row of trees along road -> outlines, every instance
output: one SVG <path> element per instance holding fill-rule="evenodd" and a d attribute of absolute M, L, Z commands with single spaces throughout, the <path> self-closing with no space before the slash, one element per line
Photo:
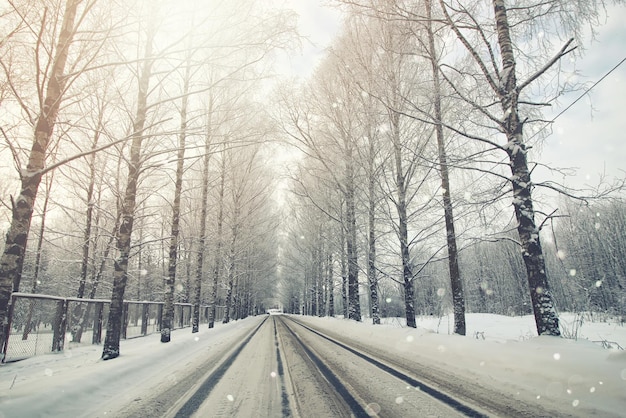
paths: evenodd
<path fill-rule="evenodd" d="M 555 218 L 553 210 L 538 209 L 535 197 L 541 186 L 562 191 L 558 186 L 531 181 L 531 146 L 542 138 L 541 108 L 575 85 L 554 85 L 560 61 L 582 42 L 580 27 L 598 22 L 605 5 L 602 1 L 579 2 L 427 1 L 339 1 L 346 17 L 341 32 L 308 82 L 281 84 L 272 96 L 266 81 L 279 54 L 297 45 L 294 14 L 267 1 L 204 1 L 201 8 L 192 2 L 72 0 L 14 0 L 0 7 L 1 125 L 3 140 L 0 215 L 7 231 L 0 266 L 0 346 L 6 341 L 12 292 L 21 291 L 111 299 L 103 359 L 118 357 L 124 297 L 164 301 L 161 341 L 170 341 L 174 300 L 194 303 L 192 331 L 198 331 L 202 304 L 208 304 L 209 327 L 215 325 L 217 307 L 224 307 L 224 321 L 245 317 L 280 302 L 288 311 L 362 319 L 365 305 L 375 324 L 382 316 L 404 314 L 408 325 L 414 326 L 417 313 L 435 314 L 452 307 L 455 333 L 465 334 L 465 309 L 505 313 L 534 313 L 539 334 L 560 335 L 554 298 L 565 308 L 591 307 L 608 311 L 624 305 L 624 267 L 617 257 L 602 256 L 623 250 L 623 233 L 608 244 L 597 235 L 605 226 L 621 231 L 622 200 L 593 207 L 601 221 L 579 211 L 578 204 L 563 200 L 559 207 L 576 218 Z M 580 228 L 601 223 L 584 242 L 576 238 Z M 550 225 L 549 246 L 540 245 L 539 231 Z M 293 163 L 277 165 L 277 156 L 291 152 Z M 76 308 L 74 324 L 88 316 L 84 308 Z M 287 184 L 290 194 L 275 192 Z M 80 326 L 71 337 L 80 342 Z M 361 298 L 361 284 L 366 284 L 366 298 Z M 557 285 L 548 287 L 548 273 Z"/>
<path fill-rule="evenodd" d="M 0 269 L 0 343 L 5 341 L 12 292 L 19 291 L 23 277 L 33 280 L 28 290 L 82 297 L 111 297 L 103 359 L 118 357 L 124 295 L 128 292 L 140 299 L 164 300 L 162 342 L 170 341 L 174 300 L 194 302 L 194 328 L 197 332 L 200 303 L 211 304 L 213 316 L 217 304 L 226 306 L 225 321 L 260 311 L 271 293 L 276 250 L 272 247 L 277 220 L 272 201 L 272 175 L 267 168 L 271 150 L 260 145 L 274 135 L 258 96 L 260 81 L 269 75 L 274 50 L 296 46 L 295 15 L 266 2 L 242 1 L 234 5 L 219 1 L 204 2 L 202 6 L 177 2 L 70 0 L 64 1 L 11 1 L 1 9 L 2 108 L 3 161 L 13 161 L 16 171 L 8 177 L 20 181 L 18 197 L 1 196 L 9 226 Z M 32 221 L 40 225 L 34 259 L 27 243 Z M 14 184 L 9 181 L 2 186 L 9 192 Z M 74 330 L 73 338 L 80 340 L 80 330 Z M 80 319 L 86 312 L 72 312 Z M 55 266 L 62 274 L 53 275 Z"/>
<path fill-rule="evenodd" d="M 361 305 L 355 285 L 360 269 L 367 275 L 369 309 L 374 323 L 379 323 L 381 280 L 389 279 L 400 285 L 407 325 L 415 327 L 416 301 L 423 313 L 435 313 L 438 297 L 451 293 L 455 333 L 465 334 L 465 294 L 462 283 L 478 284 L 479 300 L 474 299 L 475 288 L 470 289 L 472 307 L 479 310 L 495 292 L 480 265 L 498 263 L 491 257 L 470 257 L 483 253 L 492 241 L 512 268 L 503 271 L 511 276 L 493 276 L 502 282 L 500 312 L 533 312 L 539 335 L 561 335 L 546 263 L 546 251 L 539 237 L 544 225 L 556 226 L 557 210 L 545 211 L 534 197 L 544 190 L 572 196 L 574 191 L 550 182 L 532 182 L 530 173 L 536 165 L 529 150 L 546 135 L 540 110 L 556 101 L 561 94 L 577 86 L 554 83 L 564 56 L 578 57 L 577 45 L 582 44 L 582 28 L 599 20 L 606 5 L 602 2 L 508 2 L 499 0 L 467 2 L 437 0 L 416 2 L 343 0 L 347 16 L 341 32 L 310 81 L 297 86 L 297 94 L 287 87 L 277 96 L 281 107 L 276 117 L 292 145 L 300 151 L 301 161 L 289 171 L 295 193 L 291 204 L 296 224 L 286 235 L 286 247 L 298 250 L 285 253 L 290 275 L 304 277 L 300 286 L 287 286 L 283 303 L 292 310 L 321 315 L 334 309 L 330 304 L 333 284 L 327 277 L 339 253 L 343 315 L 359 320 Z M 448 284 L 428 285 L 429 277 L 445 274 L 438 266 L 441 259 L 446 259 Z M 461 263 L 473 277 L 462 279 Z M 603 191 L 618 191 L 622 185 L 618 182 Z M 558 294 L 566 297 L 559 279 Z M 563 271 L 553 268 L 556 278 Z M 506 210 L 512 199 L 513 211 Z M 458 252 L 466 247 L 463 258 Z"/>

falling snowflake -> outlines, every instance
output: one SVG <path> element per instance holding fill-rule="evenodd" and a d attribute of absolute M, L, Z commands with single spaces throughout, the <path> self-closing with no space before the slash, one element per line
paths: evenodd
<path fill-rule="evenodd" d="M 569 274 L 569 275 L 573 277 L 576 276 L 577 271 L 575 270 L 577 269 L 570 269 Z"/>
<path fill-rule="evenodd" d="M 555 361 L 556 359 L 557 361 L 560 360 L 561 356 L 560 353 L 554 353 L 553 357 Z"/>
<path fill-rule="evenodd" d="M 371 403 L 366 406 L 366 412 L 371 416 L 376 416 L 381 410 L 381 408 L 379 404 L 375 403 Z"/>

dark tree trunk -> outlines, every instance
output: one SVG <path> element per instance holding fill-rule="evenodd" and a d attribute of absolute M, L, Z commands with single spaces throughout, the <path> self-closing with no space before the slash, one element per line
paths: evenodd
<path fill-rule="evenodd" d="M 86 222 L 83 237 L 83 243 L 81 263 L 81 270 L 77 294 L 77 298 L 83 298 L 85 293 L 89 264 L 89 256 L 91 251 L 93 214 L 95 202 L 94 201 L 94 193 L 96 178 L 96 168 L 95 166 L 96 156 L 95 152 L 90 155 L 89 164 L 89 183 L 87 187 L 86 202 L 87 200 L 87 209 L 85 217 Z M 75 326 L 72 330 L 72 339 L 75 343 L 81 341 L 85 316 L 85 304 L 81 303 L 76 306 L 73 314 Z M 96 149 L 101 131 L 96 129 L 92 145 L 92 150 Z M 103 115 L 100 111 L 98 128 L 102 127 L 102 119 Z"/>
<path fill-rule="evenodd" d="M 204 256 L 206 244 L 206 221 L 208 209 L 208 199 L 209 183 L 208 185 L 210 154 L 210 140 L 211 136 L 210 131 L 210 119 L 207 128 L 207 134 L 205 140 L 205 150 L 203 171 L 202 194 L 202 205 L 200 217 L 200 228 L 197 258 L 196 273 L 193 304 L 194 308 L 192 323 L 192 332 L 195 333 L 199 331 L 202 278 L 204 270 Z M 210 327 L 213 327 L 214 313 L 208 318 Z M 208 111 L 210 116 L 211 109 Z"/>
<path fill-rule="evenodd" d="M 376 232 L 375 213 L 376 209 L 375 188 L 375 170 L 374 163 L 375 147 L 372 133 L 370 133 L 369 138 L 368 169 L 368 257 L 367 273 L 370 293 L 372 321 L 375 325 L 380 324 L 380 315 L 378 291 L 378 276 L 376 266 Z"/>
<path fill-rule="evenodd" d="M 230 312 L 234 305 L 233 296 L 235 291 L 236 267 L 236 247 L 238 235 L 239 209 L 239 203 L 235 200 L 235 207 L 233 217 L 232 234 L 230 246 L 229 264 L 228 281 L 225 305 L 225 315 L 222 323 L 228 323 L 230 320 Z"/>
<path fill-rule="evenodd" d="M 44 238 L 47 212 L 50 198 L 50 192 L 53 182 L 53 175 L 50 175 L 47 180 L 46 183 L 45 197 L 42 209 L 41 222 L 37 244 L 37 248 L 35 258 L 35 262 L 33 275 L 33 279 L 31 287 L 31 293 L 36 293 L 41 269 L 41 261 Z M 29 308 L 22 336 L 22 340 L 27 340 L 29 334 L 32 329 L 32 320 L 33 312 L 36 301 L 37 300 L 33 299 L 29 301 Z"/>
<path fill-rule="evenodd" d="M 0 260 L 0 350 L 4 347 L 9 332 L 8 325 L 8 314 L 10 307 L 12 293 L 19 290 L 28 236 L 30 228 L 35 200 L 42 177 L 47 152 L 65 89 L 66 79 L 64 75 L 69 49 L 75 33 L 75 20 L 80 0 L 68 0 L 65 9 L 57 43 L 55 50 L 56 54 L 52 63 L 45 98 L 36 123 L 34 133 L 34 138 L 27 167 L 20 174 L 21 188 L 17 199 L 12 199 L 11 225 L 6 235 L 4 250 Z"/>
<path fill-rule="evenodd" d="M 449 271 L 453 303 L 454 319 L 454 333 L 461 335 L 466 335 L 465 310 L 465 301 L 462 280 L 460 275 L 453 210 L 450 189 L 449 173 L 443 133 L 441 103 L 441 87 L 439 75 L 438 60 L 434 40 L 434 35 L 432 25 L 432 9 L 431 0 L 425 0 L 427 31 L 428 35 L 429 55 L 433 76 L 434 98 L 434 115 L 436 123 L 436 133 L 440 171 L 443 193 L 443 201 L 446 230 Z"/>
<path fill-rule="evenodd" d="M 174 197 L 172 207 L 172 220 L 169 251 L 168 274 L 165 284 L 164 305 L 161 333 L 161 343 L 168 343 L 171 339 L 171 331 L 173 327 L 174 315 L 174 300 L 175 284 L 178 260 L 178 255 L 180 224 L 180 205 L 182 190 L 184 167 L 184 161 L 186 146 L 188 97 L 191 64 L 188 56 L 183 85 L 182 100 L 180 112 L 180 128 L 178 149 L 177 156 L 177 164 Z"/>
<path fill-rule="evenodd" d="M 132 136 L 126 188 L 121 208 L 120 225 L 116 235 L 118 256 L 114 263 L 113 286 L 107 329 L 103 350 L 102 359 L 106 360 L 117 358 L 120 353 L 120 340 L 122 335 L 123 315 L 124 308 L 123 303 L 127 280 L 128 262 L 131 246 L 131 236 L 133 228 L 137 189 L 141 165 L 141 153 L 143 134 L 147 111 L 147 101 L 149 82 L 151 77 L 152 57 L 152 42 L 154 33 L 150 32 L 146 41 L 145 58 L 140 76 L 137 106 L 137 111 L 133 125 L 133 132 Z"/>
<path fill-rule="evenodd" d="M 516 78 L 516 63 L 513 50 L 505 4 L 503 0 L 493 0 L 498 41 L 502 57 L 502 67 L 499 83 L 499 98 L 505 117 L 502 123 L 508 142 L 505 148 L 509 157 L 512 175 L 511 180 L 513 188 L 513 204 L 518 225 L 517 229 L 519 234 L 523 258 L 525 264 L 530 291 L 531 301 L 538 333 L 540 335 L 560 336 L 559 322 L 555 309 L 547 279 L 545 261 L 539 237 L 539 230 L 535 222 L 535 214 L 531 192 L 532 184 L 527 159 L 527 148 L 523 139 L 523 123 L 520 119 L 518 107 L 519 88 Z"/>
<path fill-rule="evenodd" d="M 217 240 L 213 263 L 213 282 L 211 292 L 211 306 L 209 312 L 208 328 L 213 328 L 215 319 L 218 287 L 221 274 L 222 256 L 223 227 L 224 207 L 225 175 L 225 152 L 222 152 L 220 185 L 218 203 L 217 234 Z"/>
<path fill-rule="evenodd" d="M 396 112 L 390 111 L 390 118 L 392 129 L 392 136 L 394 152 L 395 170 L 395 178 L 397 199 L 395 204 L 398 217 L 398 237 L 400 245 L 400 253 L 402 265 L 402 274 L 405 302 L 405 309 L 406 323 L 408 327 L 416 328 L 415 310 L 414 301 L 414 284 L 412 267 L 410 257 L 410 250 L 408 242 L 408 221 L 406 195 L 407 191 L 407 183 L 402 162 L 402 147 L 400 143 L 399 120 L 399 116 Z"/>
<path fill-rule="evenodd" d="M 348 318 L 361 322 L 361 315 L 359 293 L 358 270 L 357 237 L 356 225 L 354 165 L 351 145 L 348 145 L 347 149 L 345 197 L 346 203 L 346 249 L 347 253 L 348 283 Z"/>
<path fill-rule="evenodd" d="M 335 314 L 334 305 L 334 289 L 333 266 L 333 257 L 332 253 L 329 253 L 328 258 L 327 274 L 327 278 L 328 284 L 327 283 L 328 301 L 328 315 L 333 318 Z"/>
<path fill-rule="evenodd" d="M 347 290 L 348 286 L 348 279 L 346 257 L 346 240 L 345 227 L 343 223 L 343 207 L 342 209 L 342 222 L 340 226 L 340 239 L 341 243 L 340 260 L 341 268 L 342 284 L 341 293 L 343 308 L 343 312 L 344 318 L 348 318 L 348 294 Z"/>

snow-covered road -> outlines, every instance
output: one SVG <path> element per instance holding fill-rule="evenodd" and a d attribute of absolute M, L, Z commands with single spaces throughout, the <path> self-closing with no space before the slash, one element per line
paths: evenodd
<path fill-rule="evenodd" d="M 395 375 L 390 373 L 391 366 L 386 365 L 384 371 L 376 360 L 372 360 L 369 355 L 353 351 L 339 341 L 327 337 L 309 326 L 304 326 L 292 318 L 278 315 L 268 317 L 237 346 L 180 399 L 171 399 L 173 407 L 164 415 L 174 417 L 256 417 L 277 417 L 304 416 L 327 417 L 350 416 L 364 417 L 378 415 L 396 417 L 420 416 L 439 417 L 451 417 L 464 415 L 482 416 L 481 412 L 470 409 L 440 392 L 435 393 L 439 398 L 428 393 L 422 383 L 402 380 L 402 372 L 394 370 Z"/>

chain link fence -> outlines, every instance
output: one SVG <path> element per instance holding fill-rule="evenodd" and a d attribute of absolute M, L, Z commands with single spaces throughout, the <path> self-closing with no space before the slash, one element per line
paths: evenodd
<path fill-rule="evenodd" d="M 102 343 L 107 324 L 110 300 L 68 298 L 15 292 L 12 296 L 11 310 L 9 314 L 8 337 L 2 350 L 3 362 L 11 362 L 38 355 L 62 351 L 66 346 L 73 347 L 81 345 Z M 126 339 L 140 337 L 160 332 L 161 319 L 163 308 L 163 302 L 133 301 L 125 301 L 124 308 L 122 338 Z M 173 329 L 191 327 L 192 321 L 193 304 L 175 303 Z M 200 306 L 200 324 L 208 323 L 208 306 Z M 225 308 L 218 306 L 216 310 L 216 321 L 221 321 Z"/>

